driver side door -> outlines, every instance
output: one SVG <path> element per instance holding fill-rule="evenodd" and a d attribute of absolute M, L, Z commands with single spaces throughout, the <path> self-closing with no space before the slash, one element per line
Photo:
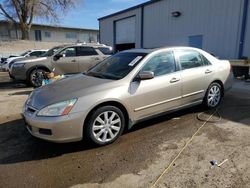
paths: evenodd
<path fill-rule="evenodd" d="M 166 111 L 170 110 L 177 107 L 181 105 L 181 82 L 180 73 L 177 68 L 173 52 L 169 51 L 164 51 L 166 52 L 161 52 L 153 56 L 143 67 L 139 72 L 149 71 L 154 73 L 154 77 L 153 79 L 137 81 L 132 81 L 130 85 L 130 95 L 131 93 L 130 101 L 130 105 L 135 114 L 136 119 L 140 119 L 156 114 Z"/>
<path fill-rule="evenodd" d="M 78 73 L 79 71 L 79 63 L 77 60 L 76 52 L 76 48 L 74 47 L 69 47 L 62 50 L 62 51 L 58 53 L 58 55 L 59 56 L 55 55 L 56 56 L 60 58 L 59 59 L 55 59 L 54 58 L 53 63 L 55 70 L 56 71 L 54 71 L 56 75 L 67 74 L 74 73 Z"/>

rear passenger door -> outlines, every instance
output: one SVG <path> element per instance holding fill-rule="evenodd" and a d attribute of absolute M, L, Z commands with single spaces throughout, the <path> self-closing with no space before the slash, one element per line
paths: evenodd
<path fill-rule="evenodd" d="M 82 72 L 89 70 L 92 67 L 98 63 L 102 60 L 100 56 L 96 51 L 94 48 L 90 47 L 84 47 L 80 46 L 76 48 L 77 50 L 77 60 L 79 63 L 79 71 Z"/>
<path fill-rule="evenodd" d="M 182 95 L 182 105 L 183 105 L 201 100 L 202 100 L 204 96 L 209 85 L 212 81 L 214 73 L 214 69 L 212 65 L 200 52 L 193 50 L 176 50 L 175 52 L 176 58 L 179 63 L 179 64 L 181 71 L 182 87 L 181 85 Z"/>

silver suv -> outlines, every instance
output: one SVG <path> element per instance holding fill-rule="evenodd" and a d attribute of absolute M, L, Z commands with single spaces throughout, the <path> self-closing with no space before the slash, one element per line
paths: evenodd
<path fill-rule="evenodd" d="M 45 72 L 51 72 L 54 70 L 55 75 L 77 73 L 86 71 L 112 54 L 112 48 L 108 46 L 100 44 L 73 44 L 75 45 L 58 46 L 50 50 L 42 56 L 38 58 L 34 59 L 25 59 L 16 62 L 11 66 L 10 70 L 10 74 L 14 79 L 26 81 L 33 86 L 36 87 L 40 87 L 44 78 Z"/>

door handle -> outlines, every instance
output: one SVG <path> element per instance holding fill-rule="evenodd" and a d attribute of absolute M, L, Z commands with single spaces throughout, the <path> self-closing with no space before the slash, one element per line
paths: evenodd
<path fill-rule="evenodd" d="M 70 61 L 72 62 L 76 62 L 75 58 L 74 60 Z"/>
<path fill-rule="evenodd" d="M 175 77 L 171 79 L 170 82 L 170 83 L 174 83 L 180 81 L 180 79 L 179 78 L 175 78 Z"/>
<path fill-rule="evenodd" d="M 205 72 L 205 74 L 208 74 L 212 72 L 211 70 L 207 69 Z"/>
<path fill-rule="evenodd" d="M 95 58 L 95 60 L 101 60 L 99 58 Z"/>

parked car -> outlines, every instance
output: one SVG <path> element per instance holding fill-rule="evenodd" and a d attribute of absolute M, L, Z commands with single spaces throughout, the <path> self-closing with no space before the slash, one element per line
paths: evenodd
<path fill-rule="evenodd" d="M 68 74 L 83 72 L 87 70 L 106 58 L 111 55 L 106 53 L 112 51 L 110 47 L 100 44 L 75 44 L 73 45 L 68 45 L 61 48 L 54 54 L 50 56 L 33 59 L 19 61 L 13 64 L 10 70 L 10 74 L 17 80 L 25 80 L 33 86 L 37 87 L 41 86 L 43 78 L 44 72 L 50 72 L 54 70 L 55 75 Z"/>
<path fill-rule="evenodd" d="M 19 55 L 21 56 L 11 57 L 9 58 L 3 63 L 2 68 L 3 71 L 8 71 L 10 67 L 14 62 L 15 61 L 22 58 L 33 57 L 38 57 L 42 55 L 43 54 L 49 50 L 41 49 L 42 50 L 38 50 L 34 49 L 36 50 L 31 50 L 27 51 L 22 54 Z"/>
<path fill-rule="evenodd" d="M 23 115 L 29 132 L 34 136 L 43 139 L 55 142 L 69 142 L 76 141 L 86 138 L 98 145 L 105 145 L 114 142 L 122 133 L 124 129 L 130 128 L 137 122 L 172 111 L 203 103 L 209 108 L 216 108 L 220 103 L 225 91 L 231 87 L 232 79 L 231 67 L 229 61 L 223 60 L 219 60 L 202 50 L 188 47 L 173 47 L 173 48 L 130 50 L 118 53 L 106 59 L 92 68 L 85 74 L 79 74 L 57 81 L 53 83 L 34 90 L 26 102 L 23 109 Z"/>

